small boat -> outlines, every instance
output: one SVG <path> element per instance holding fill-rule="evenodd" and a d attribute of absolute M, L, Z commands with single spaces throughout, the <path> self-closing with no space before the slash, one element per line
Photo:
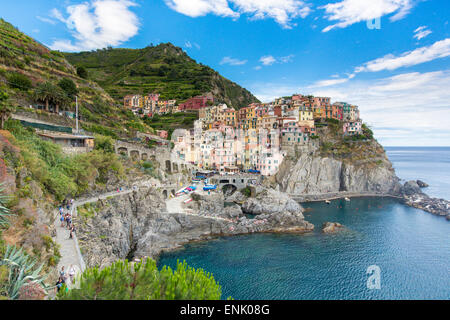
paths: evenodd
<path fill-rule="evenodd" d="M 350 198 L 346 197 L 345 196 L 345 201 L 350 202 L 351 201 Z"/>
<path fill-rule="evenodd" d="M 326 205 L 327 204 L 331 204 L 331 201 L 327 200 L 325 200 Z"/>

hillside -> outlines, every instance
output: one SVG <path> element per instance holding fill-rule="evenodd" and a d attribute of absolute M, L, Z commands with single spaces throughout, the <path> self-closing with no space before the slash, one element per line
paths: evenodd
<path fill-rule="evenodd" d="M 55 99 L 59 94 L 59 110 L 75 112 L 75 93 L 69 94 L 61 90 L 60 82 L 63 80 L 74 84 L 80 107 L 80 113 L 82 117 L 81 126 L 89 132 L 105 134 L 114 137 L 131 135 L 136 130 L 147 132 L 153 130 L 130 111 L 125 110 L 110 97 L 96 82 L 80 77 L 77 73 L 77 69 L 68 62 L 62 53 L 50 50 L 2 19 L 0 19 L 0 92 L 7 94 L 9 98 L 8 103 L 14 107 L 16 111 L 36 119 L 75 127 L 75 120 L 54 114 L 28 108 L 32 105 L 44 105 L 45 103 L 37 98 L 37 92 L 41 85 L 48 83 L 53 87 Z"/>
<path fill-rule="evenodd" d="M 100 84 L 119 104 L 125 95 L 136 93 L 142 94 L 159 93 L 162 99 L 175 99 L 183 101 L 191 97 L 209 92 L 213 93 L 217 101 L 226 103 L 236 108 L 242 107 L 258 100 L 250 92 L 224 77 L 209 67 L 198 63 L 187 55 L 182 49 L 169 43 L 165 43 L 154 47 L 150 46 L 143 49 L 106 49 L 89 52 L 73 53 L 64 53 L 67 60 L 77 67 L 82 66 L 88 70 L 89 78 Z"/>

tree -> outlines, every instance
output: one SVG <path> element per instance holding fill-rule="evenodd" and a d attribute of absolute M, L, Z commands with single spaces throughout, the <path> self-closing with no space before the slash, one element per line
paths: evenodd
<path fill-rule="evenodd" d="M 8 94 L 2 91 L 0 91 L 0 113 L 1 125 L 0 127 L 3 131 L 5 122 L 9 119 L 10 115 L 14 112 L 15 108 L 8 102 Z"/>
<path fill-rule="evenodd" d="M 8 78 L 9 85 L 13 88 L 15 88 L 24 91 L 31 89 L 32 85 L 32 83 L 30 79 L 26 76 L 22 74 L 18 73 L 11 74 Z"/>
<path fill-rule="evenodd" d="M 88 73 L 86 69 L 84 67 L 80 66 L 78 67 L 77 68 L 77 75 L 84 79 L 87 79 L 88 77 Z"/>
<path fill-rule="evenodd" d="M 66 105 L 70 103 L 70 99 L 67 95 L 65 91 L 59 87 L 55 86 L 55 91 L 52 100 L 55 105 L 55 112 L 58 113 L 60 107 L 65 107 Z"/>
<path fill-rule="evenodd" d="M 46 110 L 49 111 L 49 104 L 54 96 L 55 92 L 55 87 L 52 83 L 47 81 L 47 82 L 42 83 L 36 88 L 35 93 L 35 99 L 39 101 L 44 101 Z"/>
<path fill-rule="evenodd" d="M 114 141 L 111 137 L 100 135 L 96 135 L 95 138 L 95 150 L 102 150 L 107 153 L 114 153 L 115 151 L 114 145 Z"/>
<path fill-rule="evenodd" d="M 65 91 L 58 86 L 53 85 L 52 83 L 47 81 L 47 82 L 42 83 L 36 88 L 35 93 L 35 99 L 39 101 L 44 101 L 46 105 L 46 110 L 49 111 L 49 103 L 53 103 L 55 105 L 57 114 L 59 111 L 59 107 L 64 106 L 69 103 L 69 99 Z"/>
<path fill-rule="evenodd" d="M 221 287 L 216 282 L 211 274 L 207 273 L 201 269 L 196 270 L 187 266 L 186 262 L 182 263 L 178 262 L 175 272 L 169 267 L 164 267 L 159 271 L 154 260 L 149 259 L 136 263 L 131 263 L 126 260 L 113 263 L 112 265 L 101 270 L 97 267 L 87 269 L 83 272 L 78 280 L 76 280 L 75 285 L 78 289 L 67 290 L 59 290 L 58 299 L 63 300 L 219 300 L 221 297 Z"/>
<path fill-rule="evenodd" d="M 59 87 L 62 88 L 70 99 L 75 99 L 73 98 L 77 95 L 78 91 L 77 87 L 73 80 L 68 78 L 63 78 L 65 79 L 60 80 L 58 84 Z"/>

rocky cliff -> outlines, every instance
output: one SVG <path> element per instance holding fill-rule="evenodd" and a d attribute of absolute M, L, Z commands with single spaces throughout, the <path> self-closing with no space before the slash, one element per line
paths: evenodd
<path fill-rule="evenodd" d="M 291 155 L 285 158 L 275 178 L 280 190 L 297 197 L 312 200 L 339 194 L 395 195 L 400 195 L 401 186 L 393 168 L 383 149 L 376 141 L 352 143 L 348 151 L 348 155 L 337 152 L 324 152 L 323 148 L 310 147 L 296 156 Z"/>
<path fill-rule="evenodd" d="M 232 206 L 225 209 L 223 203 L 217 199 L 201 196 L 194 197 L 194 205 L 198 211 L 194 214 L 168 212 L 159 191 L 154 188 L 141 188 L 133 193 L 99 201 L 95 205 L 91 205 L 94 209 L 92 215 L 84 215 L 79 214 L 75 221 L 78 226 L 78 236 L 82 253 L 88 266 L 105 266 L 118 259 L 146 257 L 157 257 L 161 252 L 175 249 L 191 241 L 207 240 L 217 236 L 224 236 L 260 232 L 296 232 L 300 233 L 312 231 L 315 227 L 304 219 L 301 206 L 294 207 L 288 206 L 291 211 L 284 210 L 261 214 L 252 219 L 248 219 L 237 206 Z"/>

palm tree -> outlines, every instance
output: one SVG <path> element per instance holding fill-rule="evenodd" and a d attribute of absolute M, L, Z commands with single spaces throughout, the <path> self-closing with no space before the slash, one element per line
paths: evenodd
<path fill-rule="evenodd" d="M 45 103 L 45 110 L 49 112 L 49 104 L 53 99 L 56 93 L 57 89 L 57 87 L 50 82 L 46 82 L 42 83 L 36 88 L 35 93 L 35 99 L 39 101 L 44 101 Z"/>
<path fill-rule="evenodd" d="M 55 112 L 58 113 L 59 113 L 59 108 L 62 107 L 63 107 L 68 104 L 70 100 L 69 99 L 65 91 L 59 87 L 55 87 L 55 90 L 54 95 L 52 99 L 52 101 L 55 105 Z"/>

